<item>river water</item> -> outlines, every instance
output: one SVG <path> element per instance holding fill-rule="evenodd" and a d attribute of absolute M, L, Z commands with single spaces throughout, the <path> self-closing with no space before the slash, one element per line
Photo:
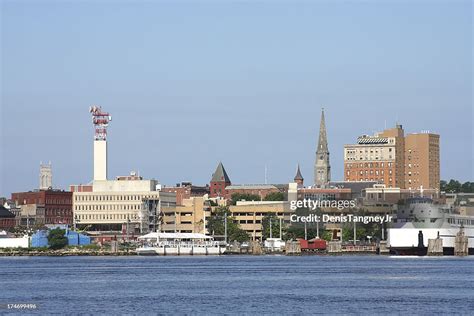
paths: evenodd
<path fill-rule="evenodd" d="M 439 257 L 333 256 L 209 256 L 205 257 L 0 257 L 0 313 L 66 314 L 280 314 L 351 313 L 365 314 L 398 313 L 422 314 L 443 313 L 468 314 L 474 312 L 474 258 Z M 35 304 L 36 308 L 27 310 L 9 309 L 7 304 Z"/>

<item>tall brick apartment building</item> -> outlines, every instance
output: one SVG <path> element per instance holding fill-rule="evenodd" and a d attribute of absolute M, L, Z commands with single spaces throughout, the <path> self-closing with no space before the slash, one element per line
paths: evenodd
<path fill-rule="evenodd" d="M 44 208 L 45 212 L 44 217 L 44 224 L 67 224 L 72 225 L 73 221 L 72 202 L 72 192 L 57 190 L 39 190 L 35 191 L 12 193 L 11 198 L 15 203 L 17 205 L 36 205 Z"/>
<path fill-rule="evenodd" d="M 401 125 L 397 125 L 396 127 L 371 136 L 365 135 L 358 137 L 357 144 L 344 145 L 344 180 L 349 181 L 375 181 L 384 184 L 389 188 L 426 189 L 439 189 L 439 135 L 428 133 L 404 135 L 404 131 Z"/>
<path fill-rule="evenodd" d="M 440 179 L 440 136 L 432 133 L 424 132 L 425 133 L 408 134 L 405 139 L 405 189 L 417 189 L 424 188 L 439 189 Z"/>

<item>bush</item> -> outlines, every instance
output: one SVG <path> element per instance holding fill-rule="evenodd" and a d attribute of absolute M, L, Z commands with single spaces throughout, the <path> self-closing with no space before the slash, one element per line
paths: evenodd
<path fill-rule="evenodd" d="M 65 238 L 65 230 L 61 229 L 59 227 L 55 229 L 54 229 L 49 232 L 48 239 L 48 243 L 51 249 L 59 249 L 63 248 L 68 245 L 68 240 L 66 236 Z"/>

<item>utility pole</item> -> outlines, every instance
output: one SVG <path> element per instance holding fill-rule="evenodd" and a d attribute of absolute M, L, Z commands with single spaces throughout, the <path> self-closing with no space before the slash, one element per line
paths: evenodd
<path fill-rule="evenodd" d="M 174 231 L 176 234 L 177 230 L 177 214 L 175 210 L 174 215 Z"/>
<path fill-rule="evenodd" d="M 265 172 L 264 179 L 264 183 L 267 184 L 267 166 L 265 163 Z"/>
<path fill-rule="evenodd" d="M 356 244 L 356 223 L 357 222 L 353 221 L 353 242 L 355 246 Z"/>
<path fill-rule="evenodd" d="M 280 236 L 279 237 L 281 241 L 282 239 L 282 219 L 280 216 L 279 220 Z"/>
<path fill-rule="evenodd" d="M 382 240 L 385 240 L 384 231 L 384 222 L 382 222 L 381 227 L 381 231 L 382 229 L 381 234 Z"/>
<path fill-rule="evenodd" d="M 317 221 L 317 238 L 319 239 L 320 238 L 319 233 L 319 218 Z"/>
<path fill-rule="evenodd" d="M 227 246 L 227 212 L 225 212 L 224 215 L 224 227 L 225 233 L 224 231 L 225 239 L 225 243 Z"/>
<path fill-rule="evenodd" d="M 156 209 L 153 223 L 154 225 L 154 232 L 156 232 L 156 222 L 158 219 L 158 232 L 162 233 L 161 232 L 161 223 L 162 219 L 161 208 L 161 197 L 158 201 L 157 209 Z"/>
<path fill-rule="evenodd" d="M 307 223 L 305 222 L 304 226 L 305 240 L 308 240 L 307 235 Z"/>
<path fill-rule="evenodd" d="M 270 235 L 269 233 L 270 236 L 270 240 L 272 237 L 272 217 L 269 217 L 270 225 L 269 224 L 270 228 Z"/>
<path fill-rule="evenodd" d="M 204 207 L 203 212 L 203 234 L 206 234 L 206 210 Z"/>
<path fill-rule="evenodd" d="M 129 216 L 127 216 L 127 220 L 126 231 L 126 241 L 129 242 L 129 228 L 130 220 Z"/>
<path fill-rule="evenodd" d="M 149 208 L 146 206 L 148 205 L 147 202 L 143 201 L 142 202 L 141 209 L 139 219 L 140 217 L 140 235 L 144 234 L 143 233 L 143 227 L 144 215 L 145 209 Z"/>

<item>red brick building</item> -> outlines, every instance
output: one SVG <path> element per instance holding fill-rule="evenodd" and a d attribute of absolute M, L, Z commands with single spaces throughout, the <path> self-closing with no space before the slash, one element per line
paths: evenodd
<path fill-rule="evenodd" d="M 70 191 L 73 192 L 92 192 L 93 190 L 93 186 L 88 184 L 89 185 L 85 185 L 79 184 L 81 185 L 70 185 Z"/>
<path fill-rule="evenodd" d="M 231 183 L 230 179 L 227 174 L 222 163 L 223 162 L 220 162 L 216 169 L 216 170 L 213 175 L 210 182 L 210 196 L 211 198 L 220 197 L 226 197 L 227 195 L 226 187 L 231 185 Z"/>
<path fill-rule="evenodd" d="M 191 188 L 186 186 L 176 185 L 178 186 L 172 187 L 165 187 L 161 189 L 161 191 L 166 192 L 175 193 L 176 195 L 176 205 L 182 205 L 184 199 L 189 199 L 191 196 Z"/>
<path fill-rule="evenodd" d="M 39 206 L 44 206 L 45 214 L 44 213 L 45 220 L 44 224 L 67 224 L 72 225 L 73 221 L 72 202 L 72 192 L 56 190 L 40 190 L 38 191 L 12 193 L 11 199 L 16 205 L 35 204 Z"/>
<path fill-rule="evenodd" d="M 176 193 L 176 205 L 183 205 L 183 200 L 188 199 L 192 197 L 201 197 L 206 194 L 209 194 L 209 189 L 210 191 L 209 185 L 203 186 L 195 186 L 190 182 L 182 182 L 177 184 L 173 187 L 163 187 L 160 191 L 165 192 Z"/>
<path fill-rule="evenodd" d="M 16 226 L 16 221 L 15 214 L 12 213 L 4 207 L 5 206 L 0 205 L 0 229 L 3 230 L 8 230 Z"/>
<path fill-rule="evenodd" d="M 236 193 L 243 194 L 255 195 L 259 196 L 260 200 L 264 200 L 268 194 L 273 193 L 281 192 L 276 186 L 267 184 L 246 184 L 242 185 L 230 185 L 225 188 L 224 198 L 229 200 L 232 199 L 232 195 Z"/>

